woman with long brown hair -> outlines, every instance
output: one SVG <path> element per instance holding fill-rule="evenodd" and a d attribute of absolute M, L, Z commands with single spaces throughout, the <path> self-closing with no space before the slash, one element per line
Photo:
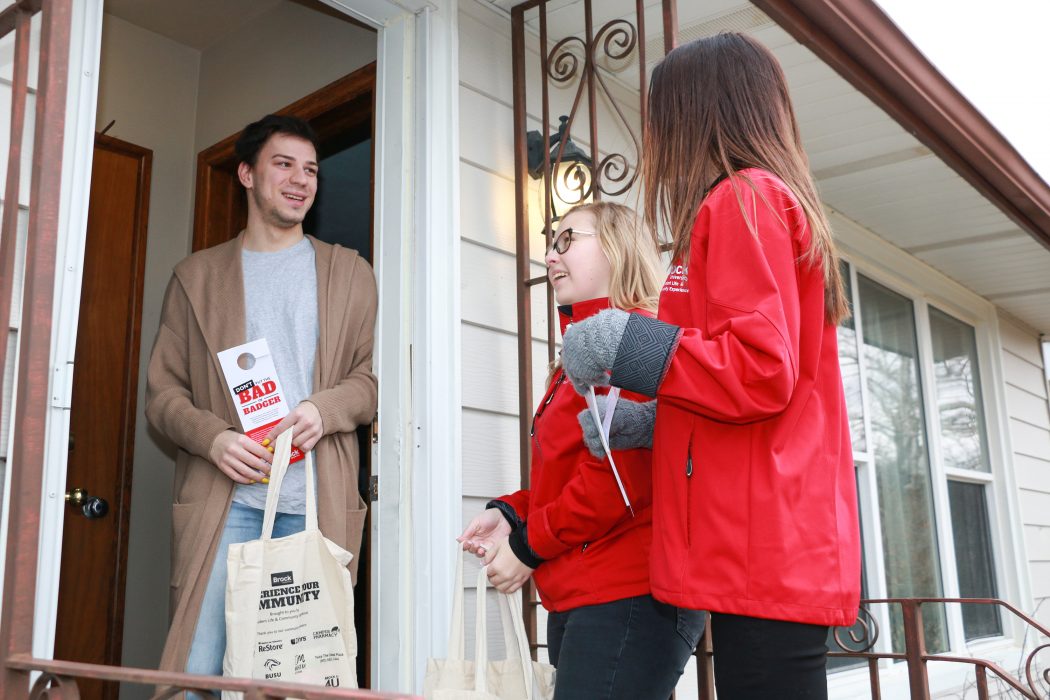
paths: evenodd
<path fill-rule="evenodd" d="M 654 597 L 669 604 L 711 611 L 716 681 L 720 698 L 826 698 L 826 629 L 854 623 L 859 600 L 860 560 L 855 480 L 837 348 L 836 326 L 848 312 L 831 232 L 816 192 L 781 67 L 770 51 L 748 36 L 728 32 L 675 48 L 652 72 L 643 161 L 646 219 L 654 231 L 662 226 L 671 236 L 673 265 L 661 293 L 657 320 L 613 309 L 574 325 L 563 338 L 565 372 L 578 388 L 609 383 L 658 399 L 653 447 L 654 516 L 651 578 Z"/>

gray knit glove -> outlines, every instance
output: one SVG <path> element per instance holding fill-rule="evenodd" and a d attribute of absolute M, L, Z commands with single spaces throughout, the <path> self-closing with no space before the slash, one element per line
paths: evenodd
<path fill-rule="evenodd" d="M 596 315 L 570 325 L 563 338 L 562 353 L 562 364 L 566 375 L 580 394 L 584 394 L 589 386 L 603 386 L 609 384 L 609 377 L 607 373 L 612 367 L 630 315 L 626 312 L 618 309 L 605 309 Z"/>
<path fill-rule="evenodd" d="M 651 448 L 652 444 L 656 407 L 656 400 L 642 403 L 620 398 L 615 405 L 608 438 L 610 448 L 615 451 L 640 448 Z M 584 441 L 588 449 L 595 457 L 602 458 L 605 454 L 599 433 L 599 429 L 590 410 L 586 409 L 578 413 L 578 420 L 582 428 Z M 607 402 L 607 395 L 596 395 L 596 403 L 600 414 L 604 419 Z"/>

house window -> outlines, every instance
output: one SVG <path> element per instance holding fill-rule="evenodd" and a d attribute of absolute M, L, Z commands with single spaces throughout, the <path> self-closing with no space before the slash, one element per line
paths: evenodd
<path fill-rule="evenodd" d="M 843 272 L 854 315 L 839 327 L 839 350 L 858 480 L 864 541 L 865 595 L 873 597 L 946 597 L 946 591 L 965 597 L 996 597 L 997 593 L 989 503 L 995 483 L 991 468 L 974 327 L 922 301 L 885 286 L 844 263 Z M 964 640 L 951 638 L 950 629 L 962 629 L 966 640 L 1002 634 L 1001 621 L 994 607 L 923 605 L 926 646 L 933 653 L 964 645 Z M 904 651 L 904 633 L 899 606 L 889 606 L 882 616 L 883 635 L 892 651 Z"/>
<path fill-rule="evenodd" d="M 939 424 L 941 458 L 948 481 L 948 492 L 960 597 L 997 598 L 988 510 L 989 476 L 991 472 L 977 355 L 976 335 L 972 327 L 931 306 L 929 313 Z M 998 609 L 992 606 L 966 605 L 962 610 L 966 640 L 999 635 L 1002 631 Z"/>

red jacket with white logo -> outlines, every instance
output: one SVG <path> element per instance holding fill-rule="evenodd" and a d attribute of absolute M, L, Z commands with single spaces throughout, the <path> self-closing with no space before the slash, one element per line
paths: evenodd
<path fill-rule="evenodd" d="M 559 368 L 538 407 L 533 420 L 530 488 L 497 499 L 510 506 L 523 524 L 528 547 L 543 561 L 532 574 L 545 609 L 556 612 L 650 593 L 649 562 L 652 516 L 651 449 L 613 450 L 614 459 L 635 514 L 632 518 L 621 496 L 607 458 L 597 459 L 586 449 L 577 415 L 587 408 L 584 397 L 577 393 Z M 562 333 L 570 322 L 578 321 L 609 307 L 608 299 L 603 298 L 560 307 Z M 641 402 L 649 399 L 624 391 L 622 398 Z"/>
<path fill-rule="evenodd" d="M 652 334 L 635 332 L 643 326 L 677 327 L 667 341 L 662 379 L 657 378 L 657 412 L 653 449 L 654 526 L 651 578 L 654 597 L 674 605 L 755 617 L 825 625 L 851 625 L 857 616 L 860 582 L 859 527 L 853 459 L 834 326 L 825 323 L 825 286 L 822 271 L 803 261 L 811 238 L 807 220 L 796 198 L 778 177 L 760 169 L 743 170 L 758 192 L 743 178 L 719 182 L 702 202 L 692 230 L 688 266 L 675 265 L 661 293 L 658 319 L 672 326 L 632 315 L 619 353 L 653 352 Z M 612 384 L 639 390 L 637 378 L 619 377 L 614 366 Z"/>

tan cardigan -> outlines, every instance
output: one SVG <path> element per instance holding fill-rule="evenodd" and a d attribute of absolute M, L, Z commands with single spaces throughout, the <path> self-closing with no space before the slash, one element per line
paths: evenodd
<path fill-rule="evenodd" d="M 212 562 L 233 495 L 233 482 L 207 459 L 214 438 L 225 429 L 240 428 L 233 402 L 225 386 L 216 352 L 246 342 L 241 259 L 242 235 L 231 241 L 194 254 L 177 264 L 165 295 L 160 326 L 148 366 L 146 412 L 149 423 L 179 446 L 175 469 L 171 589 L 171 626 L 160 665 L 163 670 L 184 670 Z M 319 336 L 313 381 L 315 392 L 308 399 L 319 408 L 325 434 L 316 445 L 319 524 L 324 535 L 355 555 L 351 568 L 355 578 L 367 505 L 358 494 L 359 447 L 355 429 L 374 419 L 377 403 L 377 382 L 371 371 L 377 295 L 373 269 L 354 251 L 311 239 L 316 257 Z"/>

